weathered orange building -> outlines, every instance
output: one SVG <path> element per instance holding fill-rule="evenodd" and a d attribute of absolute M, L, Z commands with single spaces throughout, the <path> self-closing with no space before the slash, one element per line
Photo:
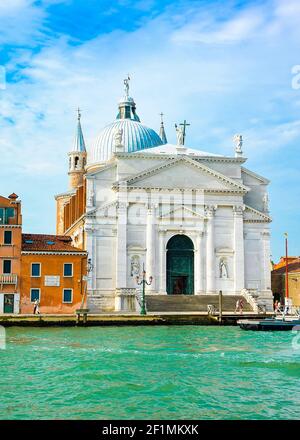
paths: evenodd
<path fill-rule="evenodd" d="M 18 196 L 13 193 L 7 198 L 0 196 L 0 313 L 19 313 L 20 287 L 20 266 L 21 255 L 22 225 L 21 202 L 17 200 Z"/>
<path fill-rule="evenodd" d="M 287 256 L 289 257 L 282 256 L 279 262 L 273 265 L 273 270 L 275 270 L 286 266 L 286 260 L 288 263 L 289 264 L 295 261 L 300 259 L 300 257 L 292 256 Z"/>
<path fill-rule="evenodd" d="M 300 305 L 300 257 L 288 257 L 288 278 L 289 296 L 292 300 L 292 304 L 298 308 Z M 282 303 L 286 293 L 286 268 L 285 266 L 286 258 L 282 256 L 279 263 L 275 265 L 273 270 L 271 273 L 271 286 L 275 301 L 276 300 L 280 300 Z"/>
<path fill-rule="evenodd" d="M 34 302 L 37 298 L 40 303 L 40 313 L 50 314 L 69 313 L 74 313 L 76 309 L 80 308 L 86 292 L 87 257 L 87 253 L 71 245 L 71 238 L 67 236 L 48 235 L 38 234 L 22 234 L 22 241 L 21 264 L 21 286 L 20 313 L 25 314 L 33 314 Z"/>

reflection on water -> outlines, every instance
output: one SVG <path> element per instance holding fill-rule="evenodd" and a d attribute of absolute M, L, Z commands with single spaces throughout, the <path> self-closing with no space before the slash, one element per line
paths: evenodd
<path fill-rule="evenodd" d="M 138 418 L 155 419 L 296 419 L 300 417 L 299 401 L 300 379 L 299 350 L 292 350 L 292 332 L 246 332 L 234 327 L 169 326 L 160 327 L 24 328 L 7 328 L 7 350 L 0 350 L 0 363 L 5 374 L 1 375 L 0 419 L 55 419 L 59 418 L 98 419 Z"/>

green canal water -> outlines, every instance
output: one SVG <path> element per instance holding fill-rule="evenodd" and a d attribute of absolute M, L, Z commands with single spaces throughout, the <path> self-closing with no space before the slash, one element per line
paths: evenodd
<path fill-rule="evenodd" d="M 218 419 L 300 419 L 300 350 L 295 343 L 296 335 L 291 332 L 247 332 L 231 327 L 171 326 L 167 327 L 101 327 L 79 328 L 10 328 L 6 330 L 7 341 L 6 350 L 0 350 L 1 377 L 0 375 L 0 419 Z"/>

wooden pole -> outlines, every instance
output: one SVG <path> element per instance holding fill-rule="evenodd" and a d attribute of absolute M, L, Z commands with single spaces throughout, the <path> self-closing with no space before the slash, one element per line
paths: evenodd
<path fill-rule="evenodd" d="M 219 323 L 223 322 L 222 321 L 222 290 L 220 290 L 219 293 Z"/>
<path fill-rule="evenodd" d="M 285 288 L 285 294 L 286 298 L 289 298 L 289 289 L 288 272 L 288 235 L 289 234 L 285 233 L 285 244 L 286 258 L 285 273 L 286 271 Z"/>

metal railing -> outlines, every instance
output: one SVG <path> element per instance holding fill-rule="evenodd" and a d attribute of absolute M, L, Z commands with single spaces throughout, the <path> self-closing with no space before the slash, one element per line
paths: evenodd
<path fill-rule="evenodd" d="M 257 290 L 255 289 L 247 289 L 245 288 L 241 290 L 241 294 L 251 306 L 254 312 L 259 313 L 263 313 L 266 311 L 265 310 L 262 306 L 258 304 L 257 297 L 258 297 Z"/>

